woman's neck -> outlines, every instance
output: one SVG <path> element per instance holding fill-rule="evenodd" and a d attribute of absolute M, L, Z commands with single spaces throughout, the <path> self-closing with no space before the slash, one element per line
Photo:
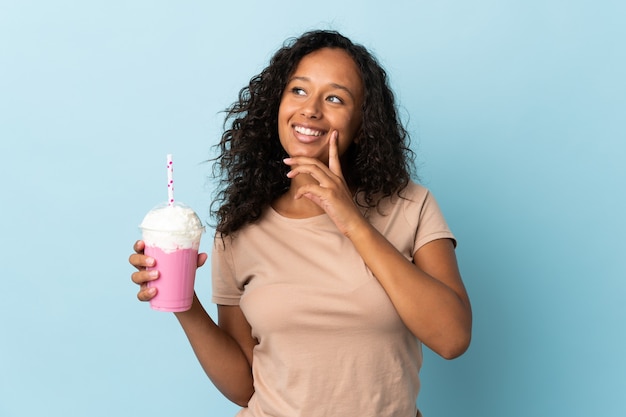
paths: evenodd
<path fill-rule="evenodd" d="M 303 174 L 291 180 L 289 189 L 272 203 L 272 207 L 280 214 L 285 217 L 292 218 L 307 218 L 317 216 L 323 214 L 324 210 L 316 204 L 304 196 L 297 199 L 295 197 L 297 192 L 300 187 L 306 184 L 319 184 L 311 176 Z"/>

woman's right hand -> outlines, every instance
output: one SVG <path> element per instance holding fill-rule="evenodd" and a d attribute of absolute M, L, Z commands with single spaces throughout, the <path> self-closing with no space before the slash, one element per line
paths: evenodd
<path fill-rule="evenodd" d="M 141 301 L 148 301 L 156 295 L 157 291 L 156 287 L 148 287 L 146 283 L 157 279 L 159 275 L 158 270 L 151 270 L 149 271 L 145 268 L 155 266 L 156 262 L 154 258 L 144 255 L 145 244 L 142 240 L 138 240 L 133 247 L 135 253 L 129 256 L 129 263 L 137 269 L 131 276 L 132 281 L 140 286 L 140 290 L 137 294 L 137 298 Z"/>
<path fill-rule="evenodd" d="M 158 290 L 154 287 L 148 287 L 148 282 L 158 279 L 159 275 L 158 270 L 154 269 L 149 271 L 145 268 L 156 266 L 156 261 L 154 258 L 144 255 L 145 244 L 143 240 L 138 240 L 133 247 L 135 253 L 130 255 L 129 260 L 130 264 L 138 270 L 131 275 L 132 281 L 140 286 L 140 290 L 137 294 L 137 298 L 141 301 L 150 301 L 156 294 Z M 198 253 L 197 267 L 202 267 L 208 258 L 207 253 Z"/>

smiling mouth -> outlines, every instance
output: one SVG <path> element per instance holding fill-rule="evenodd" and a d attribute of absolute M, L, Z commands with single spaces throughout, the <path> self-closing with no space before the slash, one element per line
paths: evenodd
<path fill-rule="evenodd" d="M 319 137 L 321 136 L 326 132 L 322 131 L 308 128 L 300 126 L 294 126 L 294 131 L 299 134 L 306 135 L 306 136 Z"/>

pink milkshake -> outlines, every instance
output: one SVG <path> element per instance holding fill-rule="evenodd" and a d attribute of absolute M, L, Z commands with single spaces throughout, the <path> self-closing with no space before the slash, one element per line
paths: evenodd
<path fill-rule="evenodd" d="M 150 302 L 151 308 L 161 311 L 176 312 L 185 311 L 190 308 L 193 300 L 194 284 L 197 265 L 197 258 L 201 235 L 205 229 L 195 212 L 184 204 L 176 202 L 171 204 L 161 204 L 150 211 L 143 220 L 140 226 L 145 244 L 145 254 L 156 260 L 156 266 L 147 269 L 155 269 L 159 271 L 159 278 L 148 283 L 148 287 L 157 287 L 157 294 Z"/>

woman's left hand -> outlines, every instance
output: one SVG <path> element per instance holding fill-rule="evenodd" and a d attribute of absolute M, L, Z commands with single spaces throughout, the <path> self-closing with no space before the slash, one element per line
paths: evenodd
<path fill-rule="evenodd" d="M 330 217 L 341 232 L 351 240 L 360 256 L 384 289 L 407 328 L 428 347 L 443 357 L 451 359 L 463 353 L 470 344 L 472 315 L 470 303 L 458 269 L 453 242 L 449 239 L 436 239 L 424 245 L 415 252 L 413 263 L 401 253 L 381 233 L 368 223 L 356 204 L 342 174 L 337 147 L 337 133 L 333 132 L 330 140 L 328 166 L 316 158 L 294 157 L 284 160 L 293 169 L 287 174 L 291 179 L 303 174 L 311 178 L 301 178 L 294 194 L 295 198 L 307 198 L 323 209 Z"/>
<path fill-rule="evenodd" d="M 337 130 L 331 134 L 329 145 L 329 161 L 327 166 L 318 159 L 307 157 L 293 157 L 287 158 L 283 161 L 293 169 L 286 175 L 292 179 L 301 174 L 309 174 L 315 181 L 299 186 L 294 197 L 298 199 L 304 197 L 312 201 L 324 210 L 342 233 L 349 237 L 352 230 L 366 221 L 354 201 L 353 196 L 342 174 L 337 144 Z"/>

